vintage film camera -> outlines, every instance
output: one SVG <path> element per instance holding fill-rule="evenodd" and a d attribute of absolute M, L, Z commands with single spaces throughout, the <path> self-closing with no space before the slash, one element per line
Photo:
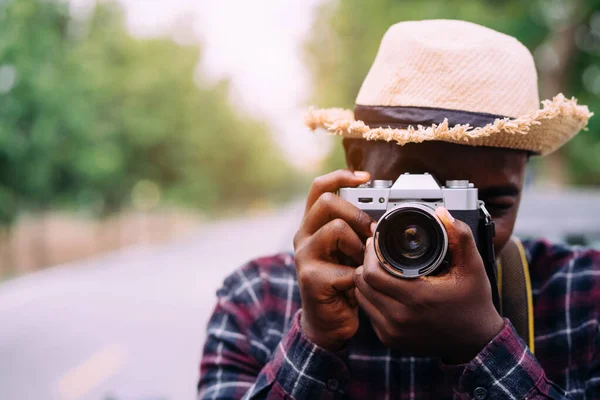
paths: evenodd
<path fill-rule="evenodd" d="M 440 206 L 445 206 L 453 217 L 466 223 L 471 229 L 492 287 L 496 288 L 496 268 L 493 244 L 494 224 L 482 201 L 478 201 L 478 190 L 468 180 L 456 180 L 446 181 L 446 185 L 441 187 L 431 174 L 411 174 L 407 173 L 400 176 L 396 181 L 376 180 L 354 188 L 343 188 L 339 190 L 339 196 L 369 214 L 378 223 L 374 235 L 374 242 L 377 256 L 383 268 L 393 275 L 402 278 L 414 278 L 433 273 L 452 255 L 448 254 L 448 238 L 444 226 L 433 210 Z"/>

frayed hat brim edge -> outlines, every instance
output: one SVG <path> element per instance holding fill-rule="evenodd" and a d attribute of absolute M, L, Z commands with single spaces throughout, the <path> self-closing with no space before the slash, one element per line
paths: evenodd
<path fill-rule="evenodd" d="M 593 114 L 586 105 L 578 105 L 575 98 L 566 99 L 561 93 L 550 100 L 542 100 L 542 108 L 517 118 L 509 118 L 497 119 L 492 123 L 482 127 L 472 127 L 468 125 L 457 125 L 450 127 L 446 118 L 440 125 L 408 127 L 403 129 L 397 128 L 372 128 L 363 122 L 355 120 L 352 110 L 336 108 L 322 109 L 310 108 L 305 116 L 305 124 L 313 130 L 322 128 L 332 135 L 370 140 L 394 141 L 401 145 L 409 143 L 420 143 L 426 141 L 443 141 L 478 146 L 504 147 L 529 151 L 542 155 L 547 155 L 559 148 L 586 126 Z"/>

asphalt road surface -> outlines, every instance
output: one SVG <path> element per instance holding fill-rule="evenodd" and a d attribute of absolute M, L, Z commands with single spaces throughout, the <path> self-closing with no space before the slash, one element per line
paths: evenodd
<path fill-rule="evenodd" d="M 291 239 L 300 219 L 302 204 L 297 203 L 272 215 L 217 223 L 206 227 L 196 235 L 182 241 L 161 247 L 131 249 L 98 259 L 62 266 L 3 283 L 0 287 L 0 400 L 179 400 L 194 399 L 201 350 L 206 322 L 215 303 L 215 292 L 226 275 L 251 257 L 291 249 Z M 597 239 L 600 235 L 600 195 L 594 192 L 538 193 L 525 194 L 516 230 L 524 236 L 544 234 L 554 239 L 581 234 Z"/>
<path fill-rule="evenodd" d="M 183 241 L 161 247 L 132 249 L 89 261 L 59 267 L 0 284 L 0 400 L 175 400 L 194 399 L 201 349 L 205 336 L 205 325 L 215 303 L 215 293 L 226 275 L 252 257 L 291 249 L 291 240 L 302 212 L 302 204 L 295 204 L 272 215 L 216 223 Z"/>

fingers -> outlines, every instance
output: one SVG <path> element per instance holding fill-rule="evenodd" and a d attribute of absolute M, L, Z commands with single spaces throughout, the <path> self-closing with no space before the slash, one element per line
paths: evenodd
<path fill-rule="evenodd" d="M 338 292 L 345 292 L 351 290 L 354 286 L 354 268 L 346 266 L 335 264 L 330 264 L 326 265 L 323 265 L 325 282 L 329 282 L 332 288 Z"/>
<path fill-rule="evenodd" d="M 304 246 L 308 247 L 311 256 L 317 259 L 326 259 L 333 262 L 337 257 L 339 252 L 351 257 L 357 262 L 362 263 L 364 250 L 364 246 L 360 238 L 347 222 L 341 219 L 335 219 L 326 224 L 307 240 Z"/>
<path fill-rule="evenodd" d="M 355 288 L 351 288 L 353 289 L 346 290 L 345 293 L 346 299 L 348 303 L 351 307 L 358 307 L 359 304 L 358 303 L 357 299 L 356 299 Z"/>
<path fill-rule="evenodd" d="M 307 201 L 305 215 L 300 228 L 294 238 L 294 249 L 296 250 L 314 234 L 330 223 L 335 223 L 324 232 L 333 232 L 336 248 L 362 263 L 362 244 L 360 250 L 360 258 L 353 238 L 357 235 L 351 235 L 346 228 L 347 224 L 354 231 L 364 238 L 370 236 L 372 220 L 366 213 L 334 194 L 340 187 L 349 186 L 356 186 L 369 180 L 370 176 L 367 172 L 359 171 L 339 170 L 332 173 L 316 178 L 311 187 Z M 327 250 L 327 255 L 332 253 L 332 239 L 323 232 L 318 237 L 325 242 L 321 244 L 317 243 L 317 247 L 322 250 Z M 344 221 L 346 226 L 338 222 L 333 222 L 337 220 Z M 341 233 L 349 236 L 344 238 Z"/>
<path fill-rule="evenodd" d="M 354 268 L 338 264 L 323 262 L 309 263 L 308 265 L 298 269 L 298 278 L 300 286 L 313 297 L 318 300 L 322 297 L 325 299 L 338 292 L 346 292 L 354 289 Z"/>
<path fill-rule="evenodd" d="M 382 311 L 368 299 L 368 297 L 357 288 L 355 288 L 354 291 L 355 298 L 358 304 L 372 321 L 374 325 L 379 326 L 383 326 L 385 323 L 385 317 Z"/>
<path fill-rule="evenodd" d="M 355 232 L 364 237 L 371 237 L 371 224 L 373 220 L 369 215 L 355 206 L 336 195 L 328 192 L 321 195 L 306 215 L 300 229 L 303 235 L 311 235 L 328 222 L 338 218 L 347 222 Z"/>
<path fill-rule="evenodd" d="M 368 285 L 389 296 L 397 298 L 399 294 L 398 282 L 400 279 L 391 275 L 381 265 L 375 251 L 373 239 L 369 238 L 365 249 L 363 266 L 361 271 L 356 271 L 355 276 L 362 272 L 361 280 L 365 281 Z"/>
<path fill-rule="evenodd" d="M 455 266 L 476 265 L 477 258 L 481 259 L 474 239 L 472 230 L 468 225 L 452 216 L 445 207 L 438 207 L 435 212 L 442 222 L 447 232 L 448 240 L 448 248 L 451 259 L 451 264 Z"/>
<path fill-rule="evenodd" d="M 364 280 L 369 287 L 406 305 L 413 305 L 414 299 L 422 293 L 427 291 L 428 287 L 431 286 L 428 278 L 423 277 L 414 279 L 403 279 L 392 275 L 385 270 L 381 265 L 375 251 L 373 239 L 368 238 L 364 254 L 364 262 L 361 271 L 356 270 L 355 275 L 356 284 L 358 285 L 357 274 L 362 273 L 361 279 Z"/>
<path fill-rule="evenodd" d="M 393 298 L 372 287 L 365 281 L 363 271 L 364 273 L 364 267 L 358 267 L 354 273 L 354 283 L 357 289 L 362 295 L 368 299 L 370 303 L 377 307 L 381 310 L 384 310 L 386 305 L 391 302 L 395 302 L 397 301 Z"/>
<path fill-rule="evenodd" d="M 360 266 L 355 273 L 355 286 L 356 284 L 355 294 L 358 304 L 370 318 L 374 328 L 381 328 L 377 334 L 380 339 L 390 336 L 390 332 L 394 327 L 407 325 L 411 313 L 410 308 L 391 297 L 379 292 L 368 285 L 361 277 Z M 391 336 L 397 336 L 396 334 Z"/>
<path fill-rule="evenodd" d="M 322 194 L 329 192 L 333 193 L 342 187 L 352 187 L 367 182 L 370 178 L 370 173 L 362 171 L 338 170 L 333 172 L 316 178 L 313 182 L 309 191 L 305 211 L 305 215 L 309 211 Z"/>

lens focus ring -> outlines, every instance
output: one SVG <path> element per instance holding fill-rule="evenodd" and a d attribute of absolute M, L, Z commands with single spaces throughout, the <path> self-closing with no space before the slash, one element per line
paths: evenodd
<path fill-rule="evenodd" d="M 421 203 L 406 203 L 386 213 L 379 221 L 374 237 L 377 256 L 383 267 L 394 275 L 407 278 L 411 278 L 429 274 L 436 270 L 443 261 L 447 252 L 448 241 L 445 229 L 433 209 Z"/>

